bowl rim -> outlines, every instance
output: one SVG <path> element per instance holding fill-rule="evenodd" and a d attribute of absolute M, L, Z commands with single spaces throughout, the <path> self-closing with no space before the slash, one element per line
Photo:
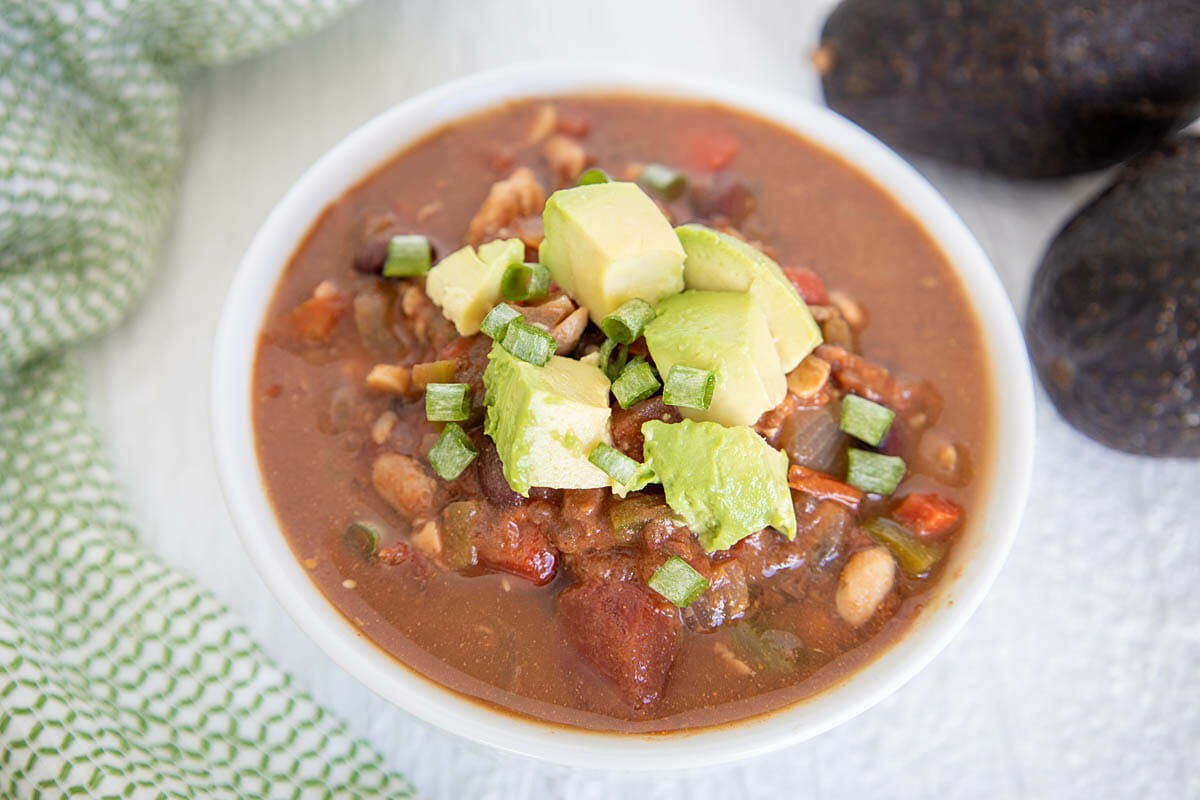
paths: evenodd
<path fill-rule="evenodd" d="M 235 273 L 218 325 L 212 363 L 211 425 L 219 483 L 242 543 L 263 581 L 296 624 L 339 666 L 378 695 L 431 724 L 469 740 L 514 753 L 569 766 L 637 770 L 710 766 L 760 755 L 806 740 L 863 712 L 902 686 L 943 650 L 982 601 L 1002 567 L 1017 532 L 1030 487 L 1033 459 L 1034 416 L 1033 381 L 1020 327 L 1007 292 L 979 244 L 941 195 L 910 165 L 863 129 L 811 101 L 775 90 L 665 69 L 556 60 L 527 62 L 468 76 L 420 93 L 378 114 L 334 145 L 301 176 L 276 205 L 254 237 Z M 832 153 L 865 174 L 921 224 L 957 273 L 977 318 L 989 356 L 993 398 L 993 453 L 983 517 L 954 551 L 944 579 L 907 633 L 867 664 L 817 695 L 773 712 L 720 726 L 663 734 L 634 734 L 584 731 L 512 715 L 439 686 L 378 649 L 325 599 L 290 550 L 266 497 L 254 443 L 250 388 L 257 338 L 280 274 L 321 210 L 415 140 L 454 120 L 518 98 L 609 92 L 715 103 L 768 119 Z"/>

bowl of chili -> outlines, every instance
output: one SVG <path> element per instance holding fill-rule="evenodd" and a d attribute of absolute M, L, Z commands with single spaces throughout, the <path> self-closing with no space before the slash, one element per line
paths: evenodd
<path fill-rule="evenodd" d="M 316 162 L 274 208 L 248 249 L 229 293 L 217 335 L 212 390 L 214 440 L 222 489 L 248 554 L 284 609 L 336 663 L 382 697 L 433 724 L 491 746 L 569 765 L 640 769 L 707 765 L 761 754 L 815 735 L 871 707 L 924 668 L 966 622 L 999 572 L 1017 530 L 1029 485 L 1033 448 L 1032 382 L 1011 302 L 982 250 L 945 201 L 905 162 L 854 124 L 793 96 L 691 76 L 540 62 L 467 78 L 413 97 L 365 124 Z M 770 262 L 790 287 L 711 286 L 712 277 L 650 309 L 598 295 L 537 243 L 576 220 L 550 222 L 551 205 L 603 191 L 643 198 L 676 227 L 691 266 L 708 247 Z M 490 364 L 505 359 L 520 380 L 523 416 L 533 396 L 555 395 L 549 374 L 605 374 L 603 400 L 571 399 L 604 416 L 606 440 L 589 446 L 588 465 L 553 462 L 521 493 L 513 449 L 503 449 L 501 411 L 485 408 Z M 703 536 L 695 504 L 680 511 L 705 455 L 690 466 L 669 454 L 715 441 L 708 458 L 717 465 L 731 429 L 779 461 L 798 529 L 759 520 L 730 540 Z M 477 270 L 499 262 L 493 299 L 481 307 L 431 283 L 431 276 L 459 261 Z M 746 355 L 704 364 L 691 343 L 707 335 L 696 315 L 745 326 Z M 802 352 L 787 352 L 771 311 L 753 311 L 795 294 L 819 331 Z M 758 407 L 739 369 L 781 389 Z M 627 489 L 645 465 L 653 465 L 663 488 Z M 635 276 L 672 262 L 669 255 L 639 260 Z M 546 197 L 544 185 L 583 193 Z"/>

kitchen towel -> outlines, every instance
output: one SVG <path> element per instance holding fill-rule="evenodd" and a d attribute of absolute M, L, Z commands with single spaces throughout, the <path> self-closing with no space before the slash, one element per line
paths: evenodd
<path fill-rule="evenodd" d="M 347 6 L 350 0 L 0 0 L 0 795 L 13 798 L 66 796 L 202 798 L 397 797 L 412 794 L 406 779 L 387 770 L 375 750 L 348 735 L 342 724 L 293 686 L 214 597 L 139 546 L 110 467 L 86 417 L 79 367 L 71 345 L 100 335 L 130 311 L 151 277 L 170 212 L 181 151 L 180 79 L 190 70 L 242 57 L 315 29 Z M 203 536 L 180 519 L 178 536 Z"/>

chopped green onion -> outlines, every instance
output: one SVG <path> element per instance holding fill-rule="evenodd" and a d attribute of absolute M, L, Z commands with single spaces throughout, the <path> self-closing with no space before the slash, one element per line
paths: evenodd
<path fill-rule="evenodd" d="M 895 416 L 894 412 L 884 406 L 853 394 L 848 394 L 842 399 L 841 430 L 873 446 L 878 445 L 886 435 Z"/>
<path fill-rule="evenodd" d="M 664 402 L 669 405 L 701 409 L 708 409 L 711 403 L 717 378 L 713 371 L 699 369 L 679 364 L 671 365 L 666 379 L 664 389 Z"/>
<path fill-rule="evenodd" d="M 478 457 L 478 452 L 468 436 L 457 423 L 449 423 L 428 453 L 428 461 L 439 476 L 448 481 L 455 480 Z"/>
<path fill-rule="evenodd" d="M 646 301 L 640 298 L 633 298 L 623 304 L 600 321 L 600 328 L 609 338 L 619 343 L 626 344 L 631 343 L 641 336 L 645 325 L 655 318 L 655 312 L 652 306 Z"/>
<path fill-rule="evenodd" d="M 876 517 L 862 523 L 862 529 L 874 540 L 888 549 L 896 560 L 903 572 L 910 578 L 920 578 L 926 576 L 943 554 L 941 549 L 922 540 L 898 524 L 886 518 Z"/>
<path fill-rule="evenodd" d="M 657 378 L 651 365 L 639 357 L 627 365 L 616 380 L 612 384 L 611 389 L 621 407 L 625 409 L 655 394 L 662 385 Z"/>
<path fill-rule="evenodd" d="M 427 385 L 425 397 L 427 419 L 431 421 L 462 421 L 470 418 L 471 408 L 471 389 L 467 383 L 432 383 Z"/>
<path fill-rule="evenodd" d="M 612 383 L 617 379 L 626 365 L 628 356 L 628 345 L 619 345 L 615 340 L 606 339 L 599 352 L 599 366 Z M 612 356 L 616 350 L 616 358 Z"/>
<path fill-rule="evenodd" d="M 708 587 L 708 581 L 685 561 L 678 556 L 672 556 L 658 568 L 648 582 L 649 587 L 677 606 L 683 608 L 688 606 L 700 596 Z"/>
<path fill-rule="evenodd" d="M 421 363 L 413 365 L 411 372 L 412 384 L 418 389 L 423 389 L 431 383 L 449 383 L 454 381 L 458 366 L 455 360 L 448 359 Z"/>
<path fill-rule="evenodd" d="M 622 453 L 608 444 L 600 442 L 593 450 L 589 457 L 589 461 L 608 475 L 619 484 L 626 485 L 630 484 L 637 475 L 643 465 Z"/>
<path fill-rule="evenodd" d="M 352 523 L 346 528 L 344 535 L 344 544 L 350 552 L 364 560 L 368 560 L 376 553 L 381 537 L 380 531 L 376 525 L 370 522 L 360 520 Z"/>
<path fill-rule="evenodd" d="M 891 494 L 906 474 L 906 466 L 903 459 L 851 447 L 848 451 L 849 462 L 847 476 L 847 482 L 865 491 L 883 495 Z"/>
<path fill-rule="evenodd" d="M 538 328 L 523 322 L 513 322 L 508 325 L 501 343 L 502 347 L 517 358 L 537 366 L 544 366 L 553 354 L 557 346 L 556 340 L 547 333 Z"/>
<path fill-rule="evenodd" d="M 593 167 L 583 172 L 579 177 L 577 182 L 577 186 L 605 183 L 610 182 L 611 179 L 605 171 L 599 168 Z"/>
<path fill-rule="evenodd" d="M 687 180 L 684 175 L 666 166 L 659 164 L 647 164 L 643 166 L 640 178 L 643 183 L 654 192 L 667 199 L 672 199 L 681 193 L 686 186 Z"/>
<path fill-rule="evenodd" d="M 384 264 L 382 273 L 384 277 L 410 277 L 428 274 L 431 263 L 431 248 L 425 235 L 394 235 L 389 242 L 387 258 Z"/>
<path fill-rule="evenodd" d="M 493 308 L 485 317 L 481 323 L 480 330 L 492 340 L 501 340 L 509 324 L 515 321 L 523 321 L 524 317 L 522 313 L 512 306 L 502 303 Z"/>
<path fill-rule="evenodd" d="M 508 302 L 519 302 L 539 299 L 548 293 L 551 280 L 549 268 L 539 263 L 519 263 L 509 265 L 503 274 L 500 285 L 501 294 Z"/>

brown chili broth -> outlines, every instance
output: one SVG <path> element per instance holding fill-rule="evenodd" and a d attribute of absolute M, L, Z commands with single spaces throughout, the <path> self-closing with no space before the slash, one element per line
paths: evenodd
<path fill-rule="evenodd" d="M 713 653 L 717 641 L 737 650 L 727 629 L 701 635 L 688 632 L 662 698 L 648 708 L 630 709 L 613 688 L 573 651 L 554 621 L 555 597 L 570 580 L 562 568 L 553 584 L 539 589 L 516 577 L 496 575 L 466 578 L 450 572 L 417 576 L 410 565 L 395 567 L 359 561 L 343 547 L 343 528 L 355 518 L 373 518 L 403 530 L 400 518 L 375 495 L 361 438 L 329 432 L 329 396 L 344 382 L 360 383 L 373 361 L 358 344 L 351 313 L 338 322 L 333 352 L 320 358 L 291 352 L 261 337 L 253 384 L 254 419 L 264 484 L 289 545 L 327 598 L 375 644 L 424 676 L 469 697 L 539 719 L 592 729 L 638 732 L 671 730 L 723 723 L 780 708 L 811 695 L 868 662 L 904 633 L 935 579 L 898 584 L 904 600 L 888 622 L 873 621 L 857 632 L 837 623 L 827 595 L 819 608 L 802 604 L 770 615 L 769 625 L 795 631 L 808 644 L 810 657 L 800 673 L 735 677 Z M 575 96 L 553 100 L 563 114 L 585 118 L 591 126 L 583 145 L 598 165 L 616 174 L 628 163 L 680 164 L 680 142 L 690 131 L 715 129 L 736 135 L 743 145 L 728 169 L 750 183 L 757 206 L 742 230 L 774 247 L 782 263 L 815 269 L 830 290 L 843 290 L 868 309 L 870 323 L 860 341 L 860 352 L 903 376 L 927 378 L 946 401 L 936 430 L 943 439 L 965 443 L 978 463 L 986 460 L 990 418 L 988 377 L 981 335 L 957 279 L 926 232 L 885 193 L 849 165 L 772 123 L 718 106 L 630 97 Z M 546 186 L 554 185 L 537 146 L 524 145 L 540 101 L 519 101 L 452 124 L 403 151 L 321 215 L 289 264 L 266 317 L 273 321 L 307 298 L 318 281 L 332 279 L 347 287 L 364 280 L 349 268 L 362 221 L 370 213 L 391 208 L 432 239 L 442 256 L 461 245 L 468 224 L 493 182 L 508 173 L 497 156 L 535 167 Z M 951 488 L 911 473 L 900 491 L 937 491 L 966 508 L 968 521 L 980 498 L 982 479 L 966 489 Z M 416 211 L 439 202 L 440 212 L 417 224 Z M 380 397 L 361 429 L 389 405 Z"/>

